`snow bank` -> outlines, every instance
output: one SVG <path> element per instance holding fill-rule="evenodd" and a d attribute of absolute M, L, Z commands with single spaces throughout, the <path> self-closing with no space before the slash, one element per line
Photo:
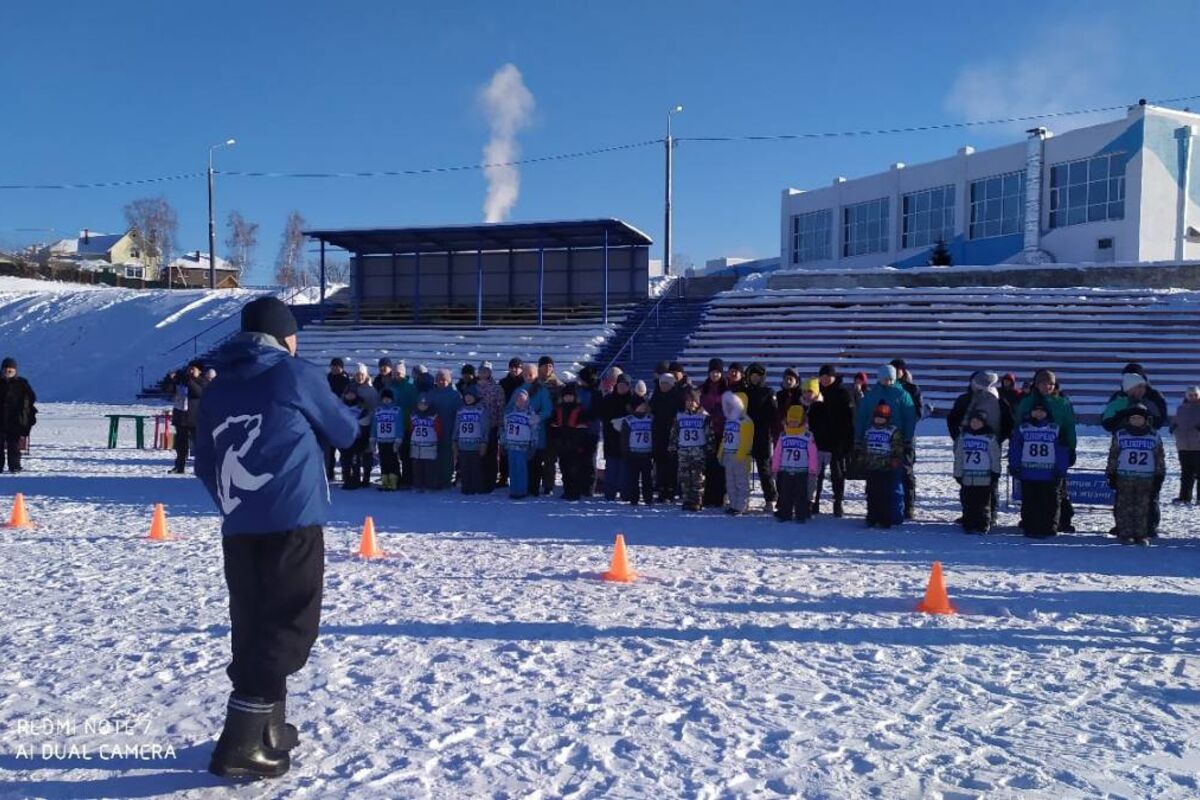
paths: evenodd
<path fill-rule="evenodd" d="M 148 384 L 237 329 L 239 307 L 262 292 L 242 290 L 140 290 L 70 285 L 0 277 L 0 356 L 14 356 L 42 401 L 65 401 L 130 402 L 141 387 L 141 375 Z M 194 347 L 188 340 L 198 334 L 200 339 Z"/>

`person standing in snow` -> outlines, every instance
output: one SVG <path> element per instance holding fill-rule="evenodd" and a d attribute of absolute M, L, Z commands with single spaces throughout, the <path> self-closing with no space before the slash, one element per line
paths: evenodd
<path fill-rule="evenodd" d="M 453 484 L 454 472 L 453 446 L 451 438 L 457 413 L 462 404 L 462 396 L 452 385 L 452 374 L 449 369 L 443 368 L 437 371 L 434 390 L 426 393 L 431 406 L 438 415 L 441 430 L 445 435 L 441 436 L 437 443 L 437 481 L 436 488 L 440 490 L 449 488 Z"/>
<path fill-rule="evenodd" d="M 1067 434 L 1067 428 L 1055 416 L 1051 396 L 1037 392 L 1030 401 L 1018 426 L 1014 430 L 1009 451 L 1009 473 L 1013 479 L 1021 482 L 1022 496 L 1020 526 L 1026 536 L 1036 538 L 1053 537 L 1059 532 L 1061 523 L 1061 500 L 1064 490 L 1065 477 L 1070 465 L 1072 446 Z M 1026 404 L 1023 400 L 1020 409 L 1026 409 Z"/>
<path fill-rule="evenodd" d="M 240 333 L 220 348 L 213 358 L 222 377 L 209 387 L 197 414 L 196 473 L 221 512 L 225 577 L 230 599 L 232 658 L 227 673 L 232 683 L 225 722 L 209 764 L 211 773 L 230 778 L 279 777 L 290 768 L 289 751 L 298 744 L 297 729 L 286 722 L 286 680 L 305 665 L 319 628 L 324 569 L 323 529 L 330 505 L 323 464 L 323 447 L 348 447 L 358 437 L 358 420 L 330 393 L 319 369 L 295 357 L 297 324 L 286 304 L 268 295 L 243 306 Z"/>
<path fill-rule="evenodd" d="M 626 476 L 626 496 L 631 505 L 638 505 L 640 495 L 644 503 L 649 507 L 654 501 L 653 468 L 652 419 L 647 399 L 641 398 L 631 401 L 632 413 L 611 423 L 620 431 Z"/>
<path fill-rule="evenodd" d="M 1174 435 L 1181 469 L 1180 492 L 1178 497 L 1171 501 L 1175 504 L 1191 504 L 1194 497 L 1200 500 L 1200 491 L 1194 492 L 1200 483 L 1200 386 L 1192 385 L 1186 390 L 1184 400 L 1178 407 L 1170 428 Z"/>
<path fill-rule="evenodd" d="M 711 430 L 718 439 L 723 435 L 725 421 L 722 408 L 722 396 L 728 388 L 724 375 L 724 364 L 721 358 L 711 358 L 708 364 L 707 377 L 700 387 L 700 404 L 709 417 Z M 703 506 L 707 508 L 724 506 L 725 489 L 725 472 L 716 455 L 716 447 L 710 449 L 704 470 Z"/>
<path fill-rule="evenodd" d="M 176 432 L 174 442 L 176 454 L 175 464 L 170 472 L 174 474 L 184 474 L 188 460 L 190 439 L 194 438 L 197 405 L 207 383 L 203 376 L 204 364 L 199 361 L 192 361 L 184 372 L 177 376 L 173 401 L 172 420 Z"/>
<path fill-rule="evenodd" d="M 820 499 L 826 475 L 828 471 L 832 493 L 832 512 L 834 517 L 842 518 L 846 475 L 849 469 L 849 460 L 853 452 L 855 408 L 853 395 L 844 385 L 834 365 L 828 364 L 820 366 L 818 380 L 820 400 L 812 404 L 809 413 L 809 423 L 817 444 L 820 460 L 820 470 L 817 477 L 813 505 L 813 514 L 820 513 Z"/>
<path fill-rule="evenodd" d="M 1077 438 L 1075 413 L 1072 403 L 1062 391 L 1055 373 L 1048 369 L 1043 368 L 1036 371 L 1029 391 L 1025 393 L 1014 412 L 1014 425 L 1025 422 L 1036 403 L 1046 407 L 1051 422 L 1059 428 L 1067 454 L 1067 468 L 1074 466 L 1077 454 Z M 1076 529 L 1073 524 L 1074 508 L 1067 490 L 1064 469 L 1062 479 L 1057 484 L 1060 508 L 1055 520 L 1056 532 L 1074 533 Z"/>
<path fill-rule="evenodd" d="M 536 446 L 536 432 L 541 422 L 530 408 L 529 399 L 529 390 L 523 386 L 514 391 L 504 416 L 504 423 L 500 432 L 500 443 L 507 455 L 510 472 L 508 485 L 510 499 L 520 499 L 528 496 L 532 471 L 527 458 Z"/>
<path fill-rule="evenodd" d="M 773 457 L 773 464 L 780 499 L 774 516 L 782 522 L 794 520 L 803 523 L 809 522 L 812 510 L 810 486 L 815 480 L 818 472 L 819 456 L 815 440 L 808 428 L 806 406 L 798 401 L 789 407 L 783 423 L 783 430 L 777 442 Z"/>
<path fill-rule="evenodd" d="M 486 446 L 482 459 L 482 480 L 480 492 L 487 494 L 493 491 L 497 484 L 497 477 L 499 466 L 499 430 L 503 420 L 504 407 L 506 401 L 503 390 L 499 384 L 494 381 L 492 363 L 484 360 L 477 370 L 476 386 L 480 394 L 479 400 L 489 424 Z"/>
<path fill-rule="evenodd" d="M 1163 443 L 1153 423 L 1152 413 L 1143 403 L 1135 403 L 1123 409 L 1120 425 L 1113 434 L 1106 469 L 1107 481 L 1116 493 L 1114 512 L 1118 538 L 1123 542 L 1144 545 L 1154 535 L 1158 517 L 1156 506 L 1165 476 L 1165 456 Z"/>
<path fill-rule="evenodd" d="M 36 395 L 28 381 L 17 374 L 17 361 L 11 357 L 5 357 L 0 368 L 0 471 L 3 471 L 6 458 L 10 474 L 21 472 L 21 439 L 28 436 L 36 421 Z"/>
<path fill-rule="evenodd" d="M 699 390 L 689 387 L 684 399 L 684 406 L 674 420 L 670 434 L 669 448 L 675 457 L 678 468 L 677 484 L 682 500 L 682 510 L 696 512 L 701 510 L 704 470 L 711 453 L 715 451 L 716 439 L 707 414 L 701 406 Z"/>
<path fill-rule="evenodd" d="M 953 474 L 960 487 L 960 502 L 962 509 L 960 523 L 965 532 L 987 534 L 995 522 L 994 504 L 996 500 L 1001 466 L 1000 444 L 988 420 L 988 412 L 981 408 L 971 411 L 965 427 L 954 438 L 955 444 Z"/>
<path fill-rule="evenodd" d="M 434 491 L 438 490 L 438 467 L 439 443 L 445 438 L 440 416 L 432 407 L 427 395 L 421 394 L 410 417 L 409 426 L 410 458 L 413 469 L 413 487 L 416 492 Z"/>
<path fill-rule="evenodd" d="M 657 501 L 661 503 L 671 503 L 675 499 L 678 468 L 676 455 L 670 450 L 670 435 L 676 416 L 682 409 L 681 396 L 675 391 L 676 383 L 674 375 L 668 370 L 658 376 L 658 381 L 650 401 L 650 412 L 653 419 L 653 452 L 654 472 L 657 494 Z"/>
<path fill-rule="evenodd" d="M 326 377 L 330 390 L 339 401 L 346 389 L 350 384 L 350 378 L 345 372 L 343 359 L 334 356 L 330 363 L 329 371 Z M 335 468 L 337 460 L 337 449 L 331 446 L 327 446 L 324 453 L 327 481 L 331 483 L 335 480 Z M 343 479 L 345 479 L 345 473 L 343 467 Z"/>
<path fill-rule="evenodd" d="M 384 387 L 380 392 L 380 403 L 375 412 L 371 432 L 371 448 L 377 451 L 380 465 L 381 484 L 380 489 L 384 491 L 395 491 L 399 484 L 400 467 L 397 449 L 401 441 L 401 418 L 400 411 L 394 403 L 394 394 L 391 385 Z"/>
<path fill-rule="evenodd" d="M 746 372 L 746 415 L 753 424 L 754 436 L 752 454 L 764 498 L 764 512 L 773 513 L 777 494 L 771 469 L 771 460 L 774 441 L 780 432 L 779 421 L 775 405 L 775 394 L 765 382 L 765 369 L 761 364 L 751 363 Z"/>
<path fill-rule="evenodd" d="M 904 489 L 904 519 L 912 519 L 914 514 L 916 495 L 915 462 L 915 436 L 906 434 L 902 481 Z M 909 395 L 915 413 L 914 420 L 914 433 L 915 435 L 915 422 L 923 418 L 925 412 L 921 391 L 903 358 L 895 358 L 890 363 L 896 369 L 898 385 Z"/>
<path fill-rule="evenodd" d="M 482 405 L 480 388 L 474 383 L 467 383 L 462 392 L 463 406 L 457 410 L 452 436 L 461 492 L 465 495 L 483 493 L 483 470 L 482 459 L 488 448 L 488 437 L 491 426 L 486 409 Z"/>
<path fill-rule="evenodd" d="M 499 385 L 503 392 L 503 404 L 500 409 L 502 415 L 511 403 L 514 392 L 524 384 L 522 359 L 514 357 L 509 360 L 507 374 L 499 381 Z M 508 484 L 509 472 L 507 449 L 501 445 L 499 449 L 499 471 L 496 486 L 503 487 Z"/>
<path fill-rule="evenodd" d="M 630 405 L 631 397 L 629 376 L 623 373 L 616 376 L 612 391 L 601 399 L 598 417 L 602 425 L 603 453 L 605 462 L 604 483 L 605 500 L 626 499 L 626 467 L 622 446 L 620 430 L 613 425 L 614 421 L 624 418 L 632 412 Z"/>
<path fill-rule="evenodd" d="M 746 513 L 749 507 L 750 487 L 749 480 L 753 447 L 755 439 L 755 423 L 744 413 L 747 403 L 746 396 L 741 392 L 726 391 L 722 398 L 722 408 L 725 420 L 724 427 L 718 449 L 718 458 L 726 472 L 726 490 L 729 498 L 726 513 L 736 516 Z"/>

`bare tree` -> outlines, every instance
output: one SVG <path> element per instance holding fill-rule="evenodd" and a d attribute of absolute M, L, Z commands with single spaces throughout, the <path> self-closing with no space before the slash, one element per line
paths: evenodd
<path fill-rule="evenodd" d="M 327 263 L 326 268 L 326 279 L 327 283 L 338 284 L 348 284 L 350 274 L 349 262 L 344 260 L 335 260 Z"/>
<path fill-rule="evenodd" d="M 169 263 L 174 252 L 178 228 L 178 219 L 175 211 L 165 196 L 161 196 L 135 199 L 124 207 L 124 215 L 129 228 L 136 230 L 142 242 L 143 258 L 146 263 L 161 267 Z"/>
<path fill-rule="evenodd" d="M 248 221 L 238 211 L 234 210 L 228 214 L 227 226 L 229 233 L 225 243 L 227 248 L 229 262 L 237 271 L 237 280 L 240 285 L 246 272 L 252 267 L 254 252 L 257 246 L 257 236 L 259 225 Z"/>
<path fill-rule="evenodd" d="M 286 288 L 298 288 L 308 284 L 308 270 L 304 260 L 304 238 L 303 231 L 307 223 L 298 211 L 293 210 L 288 216 L 275 265 L 275 281 Z"/>

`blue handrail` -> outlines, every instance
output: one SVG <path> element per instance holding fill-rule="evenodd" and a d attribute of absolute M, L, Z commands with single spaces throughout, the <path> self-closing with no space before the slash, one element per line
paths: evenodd
<path fill-rule="evenodd" d="M 655 303 L 647 312 L 644 318 L 628 337 L 599 374 L 602 377 L 613 367 L 624 351 L 628 348 L 632 357 L 632 346 L 635 338 L 653 315 L 657 326 L 660 306 L 674 293 L 677 284 L 680 288 L 681 297 L 683 284 L 677 279 L 664 289 Z"/>

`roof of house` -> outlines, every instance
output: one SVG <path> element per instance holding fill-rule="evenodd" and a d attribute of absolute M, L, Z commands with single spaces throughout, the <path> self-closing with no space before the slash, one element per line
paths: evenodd
<path fill-rule="evenodd" d="M 127 235 L 126 233 L 111 235 L 93 232 L 89 232 L 85 241 L 84 236 L 63 239 L 51 245 L 49 249 L 52 254 L 63 256 L 73 255 L 82 257 L 95 256 L 105 257 L 111 249 Z"/>
<path fill-rule="evenodd" d="M 200 252 L 192 250 L 172 260 L 168 266 L 172 269 L 202 269 L 207 270 L 209 266 L 209 257 L 207 253 Z M 217 256 L 216 261 L 216 270 L 234 272 L 238 269 L 229 261 Z"/>

